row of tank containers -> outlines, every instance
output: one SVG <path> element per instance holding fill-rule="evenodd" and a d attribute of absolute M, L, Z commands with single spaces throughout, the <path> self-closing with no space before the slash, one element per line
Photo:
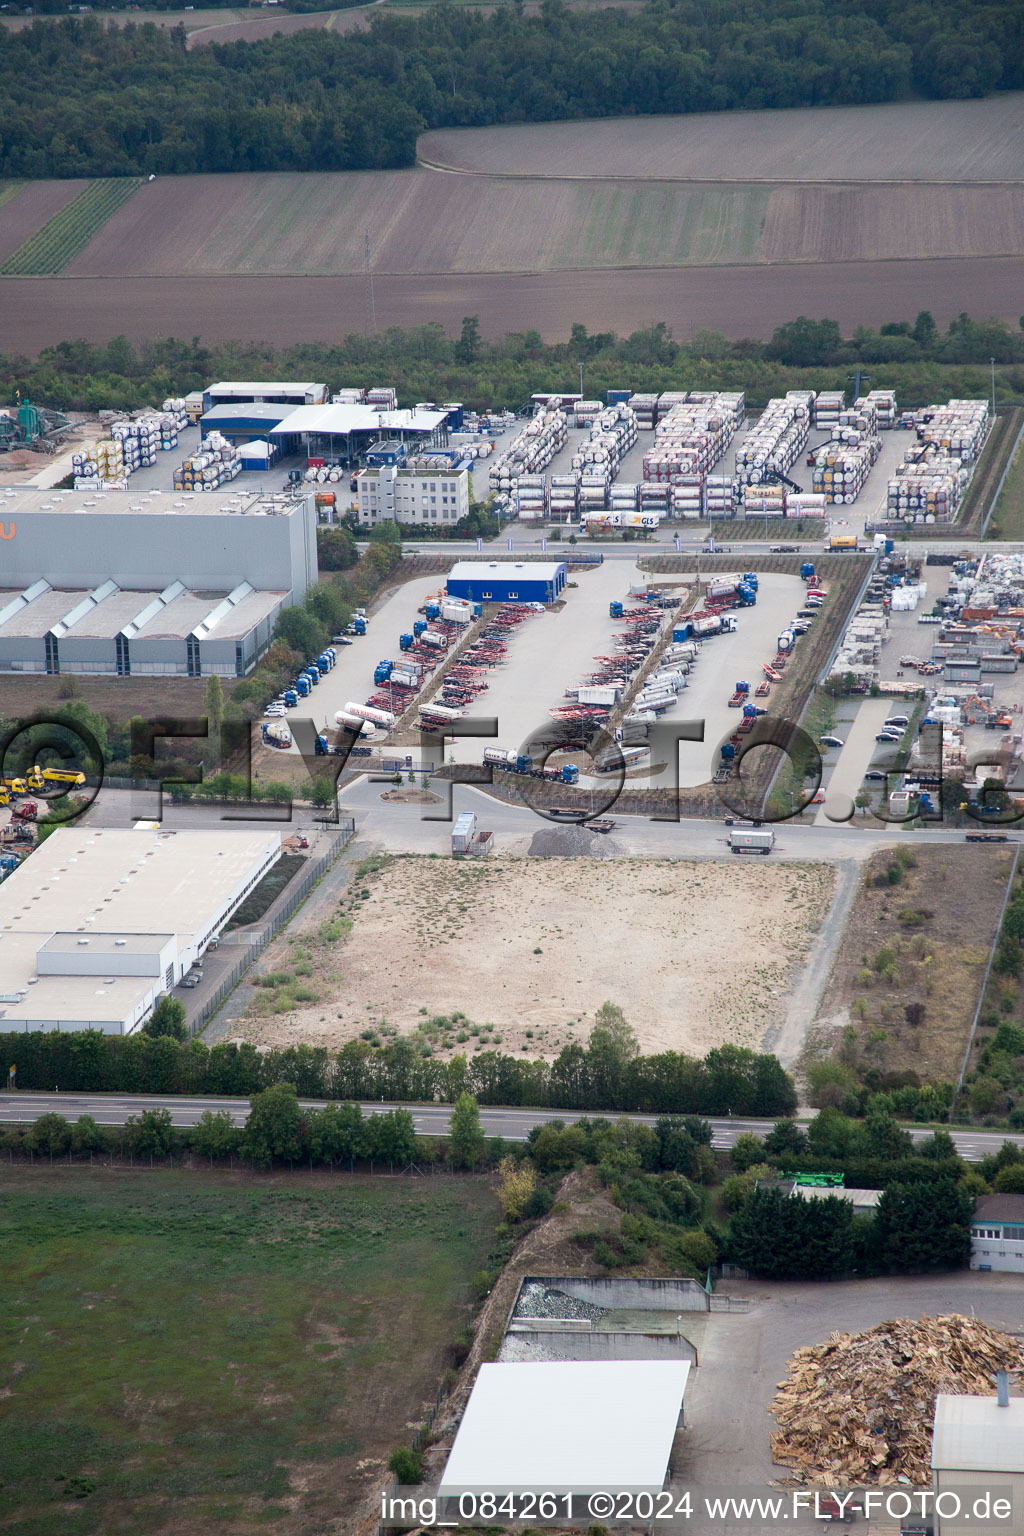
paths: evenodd
<path fill-rule="evenodd" d="M 931 524 L 949 522 L 955 519 L 991 426 L 988 402 L 980 399 L 951 399 L 945 406 L 933 405 L 907 418 L 907 424 L 916 428 L 917 446 L 908 449 L 887 485 L 886 519 L 904 524 Z"/>
<path fill-rule="evenodd" d="M 607 406 L 598 401 L 557 402 L 550 397 L 537 397 L 537 414 L 492 464 L 489 487 L 504 507 L 523 521 L 581 522 L 582 526 L 656 528 L 662 519 L 730 518 L 740 516 L 824 516 L 828 505 L 853 503 L 880 451 L 878 432 L 896 425 L 898 406 L 892 390 L 872 390 L 847 407 L 845 393 L 796 390 L 771 400 L 737 453 L 733 474 L 713 473 L 745 419 L 745 395 L 738 391 L 669 391 L 658 395 L 610 391 Z M 800 492 L 779 482 L 806 449 L 810 427 L 830 432 L 830 441 L 815 455 L 811 492 Z M 653 432 L 653 445 L 644 453 L 642 482 L 621 482 L 617 478 L 623 459 L 644 431 Z M 589 428 L 589 435 L 573 454 L 569 471 L 550 477 L 544 472 L 566 442 L 569 425 Z"/>
<path fill-rule="evenodd" d="M 127 488 L 128 478 L 139 468 L 155 466 L 159 452 L 172 450 L 178 446 L 178 434 L 187 424 L 187 418 L 182 410 L 166 409 L 159 412 L 147 412 L 131 421 L 117 421 L 112 424 L 109 436 L 72 455 L 73 486 L 77 490 Z"/>

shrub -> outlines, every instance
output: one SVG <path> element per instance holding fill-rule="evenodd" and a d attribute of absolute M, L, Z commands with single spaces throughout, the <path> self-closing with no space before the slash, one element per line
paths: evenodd
<path fill-rule="evenodd" d="M 401 1484 L 410 1485 L 422 1482 L 422 1454 L 403 1444 L 394 1450 L 388 1460 L 388 1467 L 397 1477 Z"/>

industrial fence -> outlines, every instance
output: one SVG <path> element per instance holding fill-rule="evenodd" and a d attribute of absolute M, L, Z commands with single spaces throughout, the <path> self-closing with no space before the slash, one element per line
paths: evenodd
<path fill-rule="evenodd" d="M 271 909 L 261 927 L 238 930 L 222 938 L 221 944 L 237 944 L 240 949 L 239 957 L 208 998 L 203 1001 L 189 1021 L 190 1035 L 196 1036 L 219 1008 L 260 953 L 283 927 L 330 866 L 336 861 L 355 833 L 354 817 L 340 817 L 336 828 L 327 834 L 327 845 L 322 854 L 294 878 Z"/>

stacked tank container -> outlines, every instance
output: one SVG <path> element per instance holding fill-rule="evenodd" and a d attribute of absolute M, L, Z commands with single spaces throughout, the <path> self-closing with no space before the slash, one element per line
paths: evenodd
<path fill-rule="evenodd" d="M 824 391 L 817 394 L 814 406 L 814 423 L 816 428 L 820 430 L 829 430 L 838 423 L 839 414 L 845 408 L 845 393 L 841 391 Z"/>
<path fill-rule="evenodd" d="M 635 415 L 639 430 L 654 430 L 658 417 L 658 396 L 653 394 L 632 394 L 629 404 Z"/>
<path fill-rule="evenodd" d="M 229 442 L 217 431 L 207 437 L 202 450 L 186 460 L 174 474 L 173 481 L 174 489 L 201 492 L 212 491 L 236 477 L 242 471 L 239 449 Z"/>
<path fill-rule="evenodd" d="M 817 452 L 812 473 L 812 491 L 823 495 L 830 504 L 851 505 L 855 502 L 877 457 L 880 445 L 877 438 L 870 438 L 859 444 L 845 444 L 829 443 Z"/>
<path fill-rule="evenodd" d="M 588 439 L 580 444 L 572 459 L 572 469 L 581 472 L 605 472 L 609 479 L 614 478 L 625 454 L 635 445 L 637 438 L 637 424 L 635 415 L 628 405 L 618 404 L 604 408 L 593 421 Z"/>
<path fill-rule="evenodd" d="M 662 517 L 668 517 L 671 507 L 671 486 L 666 483 L 658 483 L 644 482 L 639 485 L 639 512 L 644 513 L 656 513 Z"/>
<path fill-rule="evenodd" d="M 918 429 L 918 437 L 923 442 L 936 445 L 950 455 L 958 457 L 970 464 L 976 462 L 986 439 L 990 425 L 987 401 L 952 399 L 946 406 L 931 408 L 929 414 L 930 419 Z"/>
<path fill-rule="evenodd" d="M 535 474 L 544 470 L 558 451 L 565 445 L 567 434 L 567 418 L 560 410 L 543 410 L 533 417 L 491 466 L 489 473 L 489 485 L 492 492 L 510 496 L 514 491 L 516 482 L 524 475 Z"/>
<path fill-rule="evenodd" d="M 332 397 L 332 403 L 350 403 L 354 404 L 363 403 L 365 399 L 365 390 L 361 388 L 344 388 L 335 392 Z"/>
<path fill-rule="evenodd" d="M 809 425 L 807 408 L 799 401 L 773 397 L 768 402 L 757 424 L 750 430 L 736 455 L 736 473 L 742 485 L 760 484 L 767 472 L 777 471 L 785 474 L 806 446 Z"/>
<path fill-rule="evenodd" d="M 898 408 L 895 392 L 891 390 L 875 389 L 854 403 L 858 406 L 865 402 L 873 404 L 876 410 L 878 427 L 881 430 L 893 429 L 898 415 Z"/>
<path fill-rule="evenodd" d="M 514 484 L 514 501 L 520 519 L 524 521 L 545 521 L 547 513 L 547 478 L 541 475 L 521 475 Z"/>
<path fill-rule="evenodd" d="M 578 476 L 574 474 L 560 476 L 552 476 L 550 480 L 549 505 L 551 520 L 558 522 L 570 522 L 575 520 L 578 509 Z"/>
<path fill-rule="evenodd" d="M 616 481 L 611 484 L 609 495 L 609 505 L 612 511 L 625 512 L 636 511 L 639 506 L 639 500 L 640 486 L 635 483 L 625 483 Z"/>
<path fill-rule="evenodd" d="M 76 452 L 72 456 L 72 466 L 76 489 L 105 488 L 121 488 L 127 485 L 127 477 L 130 472 L 126 465 L 124 445 L 120 439 L 112 437 L 98 440 L 86 449 Z"/>
<path fill-rule="evenodd" d="M 746 484 L 743 489 L 743 512 L 745 517 L 781 517 L 785 515 L 785 490 L 780 484 L 758 484 Z"/>
<path fill-rule="evenodd" d="M 374 387 L 367 391 L 365 399 L 367 404 L 376 409 L 386 411 L 393 411 L 397 409 L 397 391 L 392 387 Z"/>
<path fill-rule="evenodd" d="M 578 400 L 575 406 L 574 423 L 577 428 L 584 428 L 591 427 L 602 410 L 601 402 L 592 400 Z"/>
<path fill-rule="evenodd" d="M 710 475 L 705 478 L 704 498 L 706 515 L 711 518 L 735 517 L 738 499 L 738 483 L 733 476 L 720 475 L 716 476 Z"/>
<path fill-rule="evenodd" d="M 672 513 L 675 518 L 692 519 L 698 518 L 702 515 L 705 478 L 703 474 L 679 476 L 672 485 Z"/>

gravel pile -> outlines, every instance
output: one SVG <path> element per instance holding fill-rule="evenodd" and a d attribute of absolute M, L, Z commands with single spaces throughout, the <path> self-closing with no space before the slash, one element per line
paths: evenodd
<path fill-rule="evenodd" d="M 548 826 L 536 833 L 531 840 L 528 851 L 529 856 L 549 858 L 577 858 L 581 857 L 602 858 L 612 858 L 622 855 L 623 849 L 607 835 L 591 832 L 579 825 L 572 825 L 564 827 Z"/>
<path fill-rule="evenodd" d="M 514 1316 L 518 1318 L 547 1318 L 597 1321 L 606 1315 L 607 1309 L 575 1298 L 557 1289 L 544 1287 L 538 1283 L 531 1283 L 523 1287 Z"/>

